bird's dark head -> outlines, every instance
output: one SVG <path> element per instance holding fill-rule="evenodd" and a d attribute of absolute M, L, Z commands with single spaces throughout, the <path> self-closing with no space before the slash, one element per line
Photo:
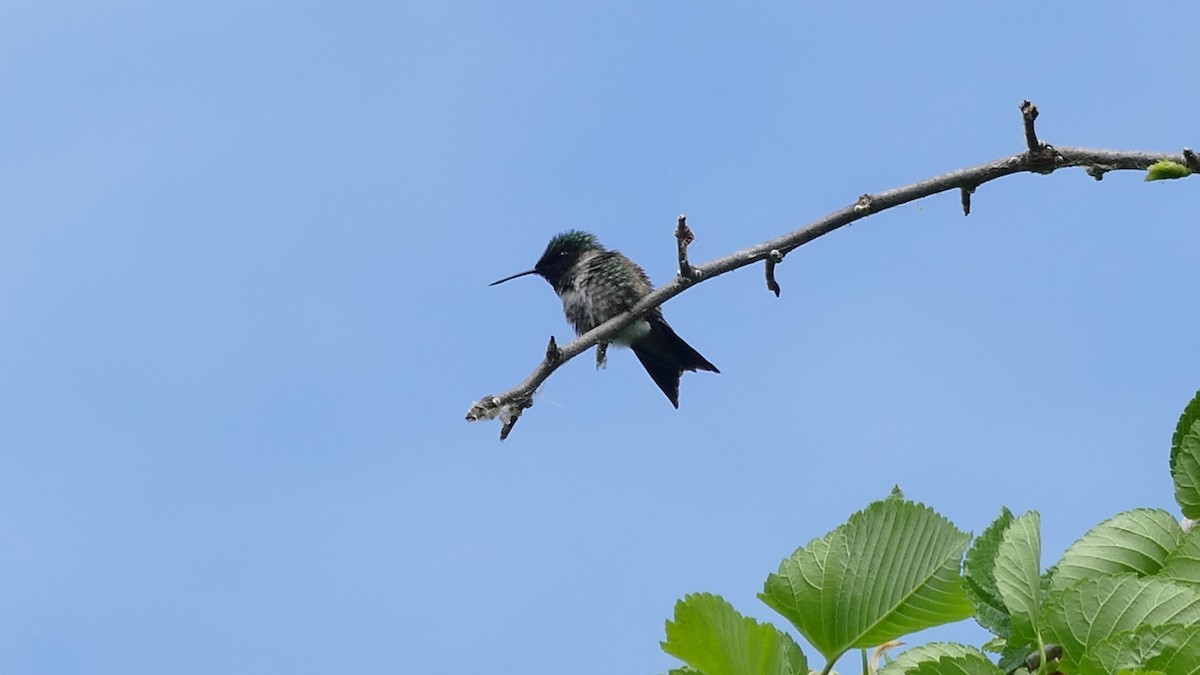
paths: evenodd
<path fill-rule="evenodd" d="M 534 268 L 538 274 L 553 284 L 571 269 L 579 260 L 584 253 L 595 250 L 603 250 L 595 236 L 587 232 L 576 230 L 569 230 L 552 238 Z"/>
<path fill-rule="evenodd" d="M 590 233 L 578 230 L 569 230 L 553 237 L 533 269 L 493 282 L 491 286 L 525 275 L 538 274 L 557 288 L 561 279 L 576 265 L 584 254 L 590 251 L 599 251 L 603 249 L 596 237 Z"/>

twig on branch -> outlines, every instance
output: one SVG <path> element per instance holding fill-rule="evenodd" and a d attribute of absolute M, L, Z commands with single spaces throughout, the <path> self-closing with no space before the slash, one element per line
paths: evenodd
<path fill-rule="evenodd" d="M 971 205 L 971 196 L 974 192 L 977 186 L 969 185 L 960 186 L 960 195 L 962 208 L 964 216 L 969 216 Z"/>
<path fill-rule="evenodd" d="M 781 289 L 775 277 L 775 268 L 776 264 L 782 261 L 784 256 L 778 249 L 772 249 L 767 256 L 765 263 L 765 270 L 766 282 L 768 289 L 774 293 L 776 297 L 780 297 Z"/>
<path fill-rule="evenodd" d="M 1026 99 L 1019 107 L 1023 117 L 1025 138 L 1029 157 L 1037 165 L 1030 170 L 1044 174 L 1050 174 L 1061 165 L 1062 158 L 1051 145 L 1040 141 L 1037 136 L 1034 123 L 1038 116 L 1038 110 L 1036 106 Z"/>
<path fill-rule="evenodd" d="M 694 235 L 686 223 L 686 215 L 681 214 L 678 218 L 675 234 L 677 245 L 679 273 L 680 277 L 687 281 L 695 281 L 695 272 L 688 260 L 687 251 L 688 247 L 695 239 Z"/>
<path fill-rule="evenodd" d="M 1200 159 L 1190 148 L 1184 147 L 1182 153 L 1182 155 L 1185 161 L 1185 165 L 1194 173 L 1200 172 Z"/>
<path fill-rule="evenodd" d="M 1025 137 L 1028 151 L 1033 154 L 1041 152 L 1042 146 L 1037 137 L 1035 129 L 1035 121 L 1039 113 L 1037 107 L 1028 100 L 1024 100 L 1019 107 L 1023 117 Z"/>
<path fill-rule="evenodd" d="M 908 185 L 878 193 L 861 195 L 855 203 L 828 214 L 792 232 L 698 266 L 687 264 L 685 239 L 690 242 L 691 233 L 681 215 L 676 231 L 680 257 L 680 275 L 647 295 L 627 312 L 613 318 L 558 349 L 556 359 L 547 358 L 521 383 L 504 393 L 486 396 L 472 405 L 466 416 L 468 422 L 500 417 L 504 422 L 500 438 L 505 438 L 521 412 L 532 405 L 532 394 L 559 366 L 593 346 L 611 341 L 620 331 L 650 310 L 660 306 L 693 285 L 758 262 L 784 256 L 800 246 L 869 215 L 955 188 L 966 194 L 985 183 L 1013 174 L 1029 172 L 1048 173 L 1067 167 L 1085 167 L 1093 177 L 1117 170 L 1143 170 L 1164 159 L 1200 169 L 1196 155 L 1189 150 L 1175 156 L 1167 153 L 1050 146 L 1037 140 L 1033 127 L 1037 107 L 1026 102 L 1021 106 L 1029 151 L 933 177 Z M 768 266 L 768 276 L 774 271 Z"/>

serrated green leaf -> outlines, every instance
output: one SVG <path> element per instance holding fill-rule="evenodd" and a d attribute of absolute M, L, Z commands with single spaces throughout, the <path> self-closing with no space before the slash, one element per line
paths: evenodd
<path fill-rule="evenodd" d="M 1005 675 L 1004 671 L 1001 670 L 984 655 L 980 653 L 961 656 L 945 656 L 934 660 L 924 661 L 907 671 L 905 675 Z"/>
<path fill-rule="evenodd" d="M 1200 421 L 1196 421 L 1181 440 L 1178 453 L 1172 455 L 1171 473 L 1174 484 L 1176 500 L 1186 518 L 1200 518 Z"/>
<path fill-rule="evenodd" d="M 1194 529 L 1183 535 L 1182 541 L 1178 547 L 1167 556 L 1157 576 L 1191 584 L 1200 585 L 1200 529 Z"/>
<path fill-rule="evenodd" d="M 1155 670 L 1133 669 L 1124 669 L 1116 671 L 1116 675 L 1169 675 L 1161 671 Z"/>
<path fill-rule="evenodd" d="M 829 661 L 834 661 L 850 648 L 875 646 L 911 632 L 969 617 L 972 610 L 959 571 L 962 553 L 970 537 L 928 507 L 908 501 L 886 499 L 870 505 L 823 538 L 812 541 L 781 563 L 778 573 L 769 576 L 759 597 L 791 622 Z"/>
<path fill-rule="evenodd" d="M 808 670 L 806 658 L 792 638 L 769 624 L 762 624 L 743 616 L 721 597 L 709 594 L 691 594 L 676 603 L 674 620 L 666 623 L 667 640 L 662 643 L 662 649 L 705 675 L 804 675 Z"/>
<path fill-rule="evenodd" d="M 1187 166 L 1168 160 L 1162 160 L 1148 167 L 1147 174 L 1144 180 L 1149 181 L 1183 178 L 1189 176 L 1191 172 Z"/>
<path fill-rule="evenodd" d="M 997 665 L 1002 670 L 1009 673 L 1022 666 L 1031 655 L 1037 652 L 1037 646 L 1033 644 L 1023 645 L 1011 645 L 1006 645 L 999 658 Z"/>
<path fill-rule="evenodd" d="M 1178 422 L 1172 437 L 1172 456 L 1176 452 L 1184 435 L 1193 428 L 1193 424 L 1200 420 L 1200 391 L 1198 391 L 1191 401 L 1187 404 Z"/>
<path fill-rule="evenodd" d="M 879 670 L 878 675 L 906 675 L 921 664 L 935 662 L 943 658 L 968 658 L 977 656 L 982 657 L 986 660 L 986 655 L 974 647 L 957 643 L 936 642 L 922 645 L 906 650 L 900 654 L 891 662 Z"/>
<path fill-rule="evenodd" d="M 1051 581 L 1051 588 L 1064 588 L 1082 579 L 1101 574 L 1118 574 L 1130 572 L 1143 576 L 1156 574 L 1161 568 L 1169 553 L 1177 548 L 1182 540 L 1183 532 L 1172 515 L 1162 509 L 1136 509 L 1121 513 L 1095 527 L 1073 544 L 1064 554 L 1057 566 Z"/>
<path fill-rule="evenodd" d="M 1039 513 L 1030 511 L 1017 518 L 1004 533 L 997 553 L 994 573 L 998 590 L 1005 605 L 1011 613 L 1012 634 L 1010 640 L 1017 645 L 1036 641 L 1038 632 L 1037 619 L 1042 596 L 1040 567 L 1041 547 Z"/>
<path fill-rule="evenodd" d="M 995 559 L 1003 534 L 1015 518 L 1007 508 L 1002 508 L 1000 516 L 988 526 L 980 536 L 976 538 L 966 555 L 963 568 L 964 572 L 965 587 L 975 609 L 975 619 L 981 626 L 1004 639 L 1012 633 L 1009 612 L 1002 599 L 996 586 L 994 574 Z"/>
<path fill-rule="evenodd" d="M 1174 483 L 1176 500 L 1186 518 L 1200 518 L 1200 391 L 1191 401 L 1186 407 L 1173 433 L 1170 460 L 1170 470 Z"/>
<path fill-rule="evenodd" d="M 1168 675 L 1200 675 L 1200 631 L 1177 624 L 1167 624 L 1155 626 L 1143 626 L 1133 630 L 1116 633 L 1093 646 L 1081 660 L 1079 666 L 1079 675 L 1107 675 L 1125 670 L 1152 669 Z"/>
<path fill-rule="evenodd" d="M 1134 630 L 1142 626 L 1179 624 L 1190 630 L 1200 630 L 1200 590 L 1168 579 L 1124 575 L 1102 575 L 1084 579 L 1068 587 L 1051 589 L 1043 603 L 1040 624 L 1044 640 L 1062 645 L 1064 652 L 1063 662 L 1073 669 L 1093 647 L 1117 633 Z"/>
<path fill-rule="evenodd" d="M 993 637 L 983 644 L 980 648 L 985 652 L 989 652 L 999 654 L 1003 651 L 1006 645 L 1005 639 L 1001 637 Z"/>

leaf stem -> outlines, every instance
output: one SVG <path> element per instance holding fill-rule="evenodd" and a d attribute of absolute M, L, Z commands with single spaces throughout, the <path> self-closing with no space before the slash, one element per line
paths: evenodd
<path fill-rule="evenodd" d="M 826 664 L 822 671 L 821 671 L 820 675 L 828 675 L 831 673 L 836 662 L 839 659 L 845 654 L 846 650 L 839 653 L 828 659 Z"/>
<path fill-rule="evenodd" d="M 1041 675 L 1047 672 L 1046 669 L 1048 659 L 1043 639 L 1039 629 L 1036 634 L 1037 640 L 1037 645 L 1040 661 L 1037 673 Z"/>

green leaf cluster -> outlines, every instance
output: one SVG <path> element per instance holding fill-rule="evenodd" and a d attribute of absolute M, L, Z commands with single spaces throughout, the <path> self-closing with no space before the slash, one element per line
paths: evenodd
<path fill-rule="evenodd" d="M 1007 508 L 974 540 L 932 509 L 908 500 L 896 489 L 885 499 L 874 502 L 829 533 L 794 551 L 766 580 L 759 599 L 782 616 L 825 660 L 824 674 L 850 649 L 863 649 L 863 675 L 1015 675 L 1069 673 L 1084 675 L 1200 675 L 1200 531 L 1160 509 L 1134 509 L 1105 520 L 1074 543 L 1050 570 L 1042 570 L 1039 513 L 1029 512 L 1015 517 Z M 798 675 L 809 672 L 807 658 L 798 643 L 782 629 L 744 616 L 719 596 L 693 593 L 677 603 L 662 648 L 687 664 L 671 673 L 714 675 Z M 1183 412 L 1172 441 L 1170 465 L 1177 501 L 1186 519 L 1200 519 L 1200 392 Z M 971 617 L 996 636 L 986 647 L 1001 654 L 997 664 L 982 650 L 965 645 L 936 643 L 910 648 L 877 670 L 876 662 L 906 634 Z M 867 659 L 869 648 L 876 648 L 876 659 Z"/>
<path fill-rule="evenodd" d="M 1148 168 L 1144 181 L 1149 181 L 1185 178 L 1191 174 L 1191 170 L 1185 165 L 1169 160 L 1164 159 L 1155 163 Z"/>

